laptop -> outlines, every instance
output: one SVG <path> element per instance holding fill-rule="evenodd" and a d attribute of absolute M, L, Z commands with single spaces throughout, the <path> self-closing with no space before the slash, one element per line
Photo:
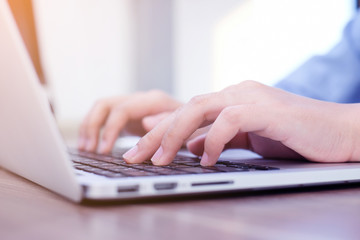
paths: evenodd
<path fill-rule="evenodd" d="M 75 202 L 80 202 L 86 200 L 98 201 L 109 200 L 126 200 L 156 197 L 182 196 L 206 193 L 219 193 L 237 191 L 247 191 L 280 188 L 288 188 L 308 186 L 360 182 L 360 163 L 330 164 L 313 163 L 306 161 L 283 160 L 277 159 L 263 159 L 259 157 L 250 156 L 245 152 L 235 150 L 222 155 L 216 165 L 212 167 L 201 167 L 199 163 L 200 159 L 186 152 L 180 152 L 169 166 L 153 166 L 150 161 L 146 161 L 142 164 L 128 164 L 122 159 L 123 149 L 116 149 L 109 155 L 101 155 L 69 149 L 64 143 L 50 109 L 47 97 L 41 86 L 29 56 L 20 35 L 6 0 L 0 0 L 0 145 L 0 166 L 12 172 L 36 183 Z"/>

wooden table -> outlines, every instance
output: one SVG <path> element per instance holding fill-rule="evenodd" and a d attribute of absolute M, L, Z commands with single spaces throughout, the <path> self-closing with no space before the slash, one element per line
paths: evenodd
<path fill-rule="evenodd" d="M 127 239 L 131 240 L 152 239 L 207 239 L 268 239 L 305 240 L 360 239 L 360 185 L 314 188 L 299 190 L 282 190 L 251 193 L 228 194 L 221 197 L 211 196 L 173 200 L 96 204 L 75 204 L 28 181 L 0 168 L 0 239 L 34 239 L 38 240 L 45 239 Z"/>

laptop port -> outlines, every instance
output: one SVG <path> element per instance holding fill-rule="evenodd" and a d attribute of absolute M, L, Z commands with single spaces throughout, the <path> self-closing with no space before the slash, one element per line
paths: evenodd
<path fill-rule="evenodd" d="M 192 183 L 191 186 L 202 186 L 217 185 L 221 185 L 232 184 L 235 182 L 231 181 L 220 181 L 216 182 L 202 182 Z"/>
<path fill-rule="evenodd" d="M 154 188 L 157 190 L 168 190 L 175 189 L 177 187 L 177 183 L 156 183 L 155 185 L 154 183 Z"/>
<path fill-rule="evenodd" d="M 117 192 L 120 193 L 124 193 L 137 192 L 139 189 L 139 185 L 131 185 L 129 186 L 118 186 L 117 188 Z"/>

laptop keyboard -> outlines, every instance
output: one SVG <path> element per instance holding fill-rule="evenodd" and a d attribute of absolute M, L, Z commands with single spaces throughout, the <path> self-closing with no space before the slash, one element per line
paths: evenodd
<path fill-rule="evenodd" d="M 278 170 L 278 168 L 260 165 L 256 165 L 227 160 L 219 160 L 214 166 L 204 167 L 200 165 L 200 158 L 194 157 L 182 156 L 178 155 L 171 164 L 164 166 L 156 166 L 149 160 L 139 164 L 127 164 L 122 157 L 123 153 L 125 153 L 127 149 L 115 150 L 111 155 L 101 155 L 99 154 L 74 150 L 68 150 L 73 161 L 73 165 L 76 169 L 112 178 L 141 177 L 167 175 L 177 175 L 200 174 L 206 174 L 224 172 L 238 172 L 259 171 Z"/>

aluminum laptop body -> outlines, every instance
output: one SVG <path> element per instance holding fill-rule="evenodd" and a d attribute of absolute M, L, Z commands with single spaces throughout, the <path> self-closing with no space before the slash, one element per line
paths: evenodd
<path fill-rule="evenodd" d="M 96 200 L 132 199 L 151 197 L 189 195 L 203 193 L 219 193 L 231 191 L 246 191 L 262 189 L 282 188 L 355 182 L 360 182 L 360 163 L 332 164 L 321 164 L 302 161 L 254 159 L 248 158 L 240 151 L 234 151 L 220 159 L 217 168 L 220 172 L 215 172 L 210 169 L 203 169 L 196 171 L 187 157 L 181 157 L 185 162 L 182 166 L 188 167 L 173 175 L 169 174 L 156 174 L 155 167 L 149 164 L 145 166 L 149 169 L 154 169 L 151 175 L 133 177 L 126 175 L 120 178 L 100 176 L 81 169 L 78 165 L 76 170 L 72 160 L 59 132 L 49 106 L 47 97 L 41 86 L 29 56 L 23 43 L 6 0 L 0 0 L 0 166 L 14 173 L 32 181 L 75 202 L 79 202 L 85 199 Z M 104 160 L 103 166 L 108 166 L 122 160 L 115 160 L 110 156 L 101 156 Z M 79 161 L 94 161 L 85 159 L 87 153 L 75 153 Z M 122 169 L 131 168 L 120 162 L 117 166 Z M 235 167 L 239 170 L 228 172 L 229 167 Z M 115 174 L 110 167 L 107 172 Z M 238 165 L 245 166 L 241 171 Z M 189 172 L 191 168 L 193 173 Z"/>

